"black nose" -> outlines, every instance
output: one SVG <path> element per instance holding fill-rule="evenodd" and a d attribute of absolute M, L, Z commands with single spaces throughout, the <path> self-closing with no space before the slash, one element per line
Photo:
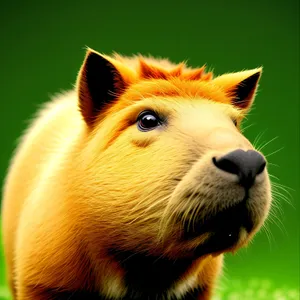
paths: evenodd
<path fill-rule="evenodd" d="M 245 151 L 238 149 L 227 154 L 217 159 L 213 157 L 213 161 L 216 167 L 226 172 L 238 175 L 239 183 L 247 189 L 249 189 L 253 185 L 255 178 L 258 174 L 262 173 L 266 165 L 266 162 L 263 156 L 256 151 L 252 150 Z"/>

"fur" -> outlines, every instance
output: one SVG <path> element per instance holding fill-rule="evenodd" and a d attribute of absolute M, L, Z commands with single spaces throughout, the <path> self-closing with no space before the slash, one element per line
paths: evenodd
<path fill-rule="evenodd" d="M 191 230 L 201 221 L 237 206 L 246 197 L 244 189 L 238 184 L 235 175 L 220 171 L 212 163 L 212 157 L 218 157 L 236 149 L 252 150 L 254 146 L 240 133 L 239 124 L 252 106 L 262 68 L 226 74 L 214 78 L 212 73 L 205 73 L 205 67 L 193 69 L 182 63 L 177 65 L 165 60 L 137 56 L 129 58 L 117 54 L 106 56 L 89 49 L 79 73 L 75 89 L 55 97 L 38 112 L 20 141 L 10 165 L 4 187 L 2 212 L 4 247 L 7 266 L 7 276 L 15 299 L 77 299 L 83 292 L 86 298 L 97 299 L 188 299 L 210 299 L 222 268 L 224 252 L 235 251 L 248 243 L 259 229 L 268 215 L 271 199 L 270 186 L 267 169 L 257 177 L 254 186 L 248 191 L 246 209 L 253 225 L 250 231 L 237 227 L 236 240 L 230 242 L 227 237 L 207 231 L 185 238 L 182 232 Z M 166 121 L 163 126 L 147 132 L 138 131 L 136 124 L 139 112 L 152 109 Z"/>

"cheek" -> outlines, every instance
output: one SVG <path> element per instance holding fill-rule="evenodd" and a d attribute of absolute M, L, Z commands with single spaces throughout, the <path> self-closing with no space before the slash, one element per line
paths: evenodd
<path fill-rule="evenodd" d="M 148 139 L 152 139 L 150 136 L 150 138 L 136 141 L 134 142 L 140 145 L 134 145 L 129 142 L 125 147 L 124 142 L 121 147 L 116 147 L 119 145 L 113 145 L 99 161 L 99 168 L 95 177 L 99 179 L 100 184 L 103 184 L 112 189 L 118 190 L 124 196 L 124 192 L 128 193 L 133 190 L 137 193 L 142 193 L 146 190 L 147 191 L 153 186 L 162 188 L 170 183 L 165 180 L 170 177 L 176 167 L 176 162 L 173 158 L 176 153 L 172 147 L 168 147 L 158 141 L 146 145 Z"/>

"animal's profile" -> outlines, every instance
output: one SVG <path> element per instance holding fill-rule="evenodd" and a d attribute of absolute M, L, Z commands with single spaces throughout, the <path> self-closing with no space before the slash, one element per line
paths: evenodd
<path fill-rule="evenodd" d="M 240 124 L 252 105 L 261 73 L 261 68 L 214 77 L 203 68 L 189 68 L 183 63 L 177 65 L 165 60 L 138 56 L 129 58 L 118 55 L 106 56 L 89 49 L 79 73 L 75 89 L 58 96 L 41 109 L 20 142 L 10 166 L 4 187 L 2 214 L 4 243 L 8 278 L 15 300 L 84 299 L 210 299 L 222 268 L 223 253 L 236 250 L 246 245 L 260 228 L 268 214 L 271 200 L 270 184 L 265 159 L 240 132 Z"/>

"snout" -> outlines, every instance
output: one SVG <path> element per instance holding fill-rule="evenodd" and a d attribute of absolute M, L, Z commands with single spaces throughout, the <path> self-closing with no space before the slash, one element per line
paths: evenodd
<path fill-rule="evenodd" d="M 213 157 L 213 162 L 216 167 L 220 170 L 224 171 L 224 172 L 236 175 L 238 180 L 238 183 L 246 189 L 250 189 L 253 184 L 254 184 L 256 177 L 264 171 L 266 164 L 266 160 L 259 152 L 252 150 L 245 151 L 241 149 L 237 149 L 226 154 L 218 158 Z"/>
<path fill-rule="evenodd" d="M 263 155 L 257 151 L 243 147 L 226 152 L 215 151 L 208 152 L 195 163 L 178 184 L 172 196 L 170 203 L 169 210 L 175 218 L 173 219 L 175 224 L 181 224 L 183 241 L 192 241 L 202 238 L 202 235 L 209 233 L 210 237 L 203 245 L 202 241 L 198 248 L 200 254 L 211 252 L 226 251 L 234 248 L 249 240 L 260 228 L 269 212 L 271 197 L 270 183 L 265 159 Z"/>

